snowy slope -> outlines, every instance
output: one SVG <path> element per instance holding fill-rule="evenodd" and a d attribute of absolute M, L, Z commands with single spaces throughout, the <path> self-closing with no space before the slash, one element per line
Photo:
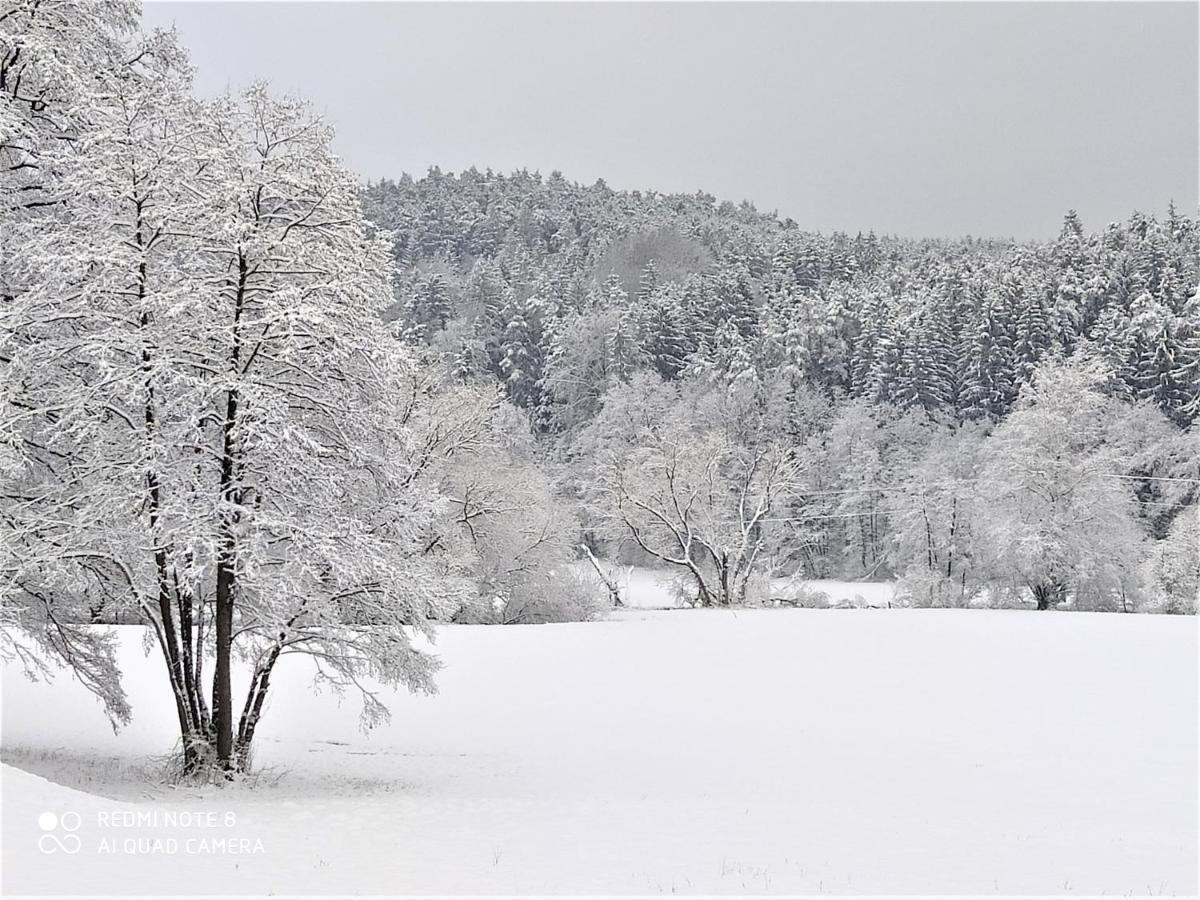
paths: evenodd
<path fill-rule="evenodd" d="M 115 737 L 90 697 L 64 678 L 51 687 L 4 674 L 2 744 L 6 761 L 71 787 L 3 767 L 4 893 L 550 893 L 661 893 L 1194 894 L 1197 889 L 1197 659 L 1195 618 L 986 611 L 634 611 L 595 624 L 444 628 L 437 646 L 446 664 L 438 698 L 393 697 L 393 723 L 366 736 L 357 731 L 354 705 L 309 690 L 302 661 L 281 674 L 293 690 L 275 696 L 263 725 L 258 761 L 266 773 L 254 787 L 173 789 L 136 775 L 148 757 L 170 749 L 172 712 L 161 685 L 161 660 L 142 657 L 138 629 L 124 628 L 123 658 L 135 711 L 134 725 Z M 216 836 L 262 843 L 261 854 L 186 853 L 119 852 L 127 838 L 198 839 L 203 828 L 113 827 L 99 816 L 130 810 L 158 816 L 188 810 L 233 818 Z M 80 853 L 40 853 L 39 814 L 80 814 Z M 104 838 L 118 842 L 115 855 L 97 853 Z"/>

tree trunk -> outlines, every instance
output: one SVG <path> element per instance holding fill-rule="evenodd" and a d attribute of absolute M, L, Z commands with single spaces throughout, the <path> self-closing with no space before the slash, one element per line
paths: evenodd
<path fill-rule="evenodd" d="M 236 539 L 234 531 L 238 517 L 233 508 L 237 498 L 236 484 L 237 472 L 235 457 L 237 451 L 235 431 L 239 412 L 239 396 L 236 386 L 228 389 L 223 427 L 219 498 L 221 506 L 214 617 L 216 654 L 213 688 L 213 713 L 218 763 L 227 770 L 235 768 L 233 730 L 232 691 L 230 665 L 236 585 Z M 236 378 L 240 373 L 240 324 L 243 308 L 248 270 L 244 257 L 239 256 L 238 264 L 239 272 L 234 298 L 232 345 L 230 359 L 230 374 Z"/>
<path fill-rule="evenodd" d="M 1062 599 L 1063 589 L 1061 585 L 1053 581 L 1036 584 L 1032 588 L 1037 610 L 1042 611 L 1051 609 L 1053 604 Z"/>
<path fill-rule="evenodd" d="M 162 501 L 162 490 L 158 474 L 152 465 L 146 470 L 147 508 L 157 584 L 158 610 L 161 626 L 157 631 L 165 661 L 176 710 L 182 743 L 184 770 L 192 773 L 199 765 L 199 749 L 195 737 L 198 725 L 196 708 L 181 655 L 180 636 L 175 619 L 172 586 L 173 576 L 160 528 Z M 142 344 L 141 365 L 144 377 L 143 420 L 148 450 L 153 454 L 153 440 L 158 427 L 152 357 L 148 345 Z M 139 308 L 145 302 L 148 271 L 145 255 L 146 249 L 142 227 L 144 209 L 142 199 L 134 200 L 136 219 L 134 240 L 143 254 L 137 272 L 137 299 Z M 139 319 L 139 329 L 144 332 L 152 322 L 148 311 L 142 308 Z M 136 196 L 138 186 L 135 178 L 133 188 Z"/>
<path fill-rule="evenodd" d="M 947 544 L 947 559 L 946 578 L 951 580 L 953 572 L 954 543 L 957 525 L 957 496 L 952 499 L 952 511 Z"/>
<path fill-rule="evenodd" d="M 688 566 L 696 582 L 698 593 L 697 597 L 698 601 L 702 607 L 709 607 L 713 605 L 713 597 L 700 571 L 693 563 Z"/>
<path fill-rule="evenodd" d="M 218 762 L 227 769 L 232 766 L 233 738 L 232 688 L 230 667 L 231 657 L 235 584 L 236 580 L 235 567 L 236 542 L 234 534 L 235 517 L 229 507 L 234 501 L 234 464 L 233 429 L 237 414 L 238 398 L 236 391 L 230 389 L 227 401 L 220 495 L 222 504 L 220 539 L 218 551 L 214 617 L 216 654 L 213 688 L 213 712 Z"/>
<path fill-rule="evenodd" d="M 615 607 L 624 607 L 617 584 L 603 570 L 599 562 L 586 543 L 580 545 L 600 579 L 608 591 L 610 599 Z"/>
<path fill-rule="evenodd" d="M 191 732 L 183 735 L 186 771 L 194 771 L 202 761 L 202 750 L 209 741 L 211 724 L 208 720 L 198 674 L 196 657 L 204 653 L 201 637 L 193 619 L 194 596 L 183 588 L 179 581 L 177 572 L 173 570 L 174 588 L 179 618 L 179 631 L 182 649 L 181 663 L 183 676 L 183 684 L 191 722 Z"/>
<path fill-rule="evenodd" d="M 267 657 L 256 666 L 239 725 L 236 743 L 234 766 L 239 773 L 247 771 L 250 763 L 250 756 L 255 732 L 269 688 L 272 671 L 281 651 L 281 647 L 275 646 Z"/>
<path fill-rule="evenodd" d="M 720 605 L 725 606 L 731 605 L 732 598 L 731 594 L 730 575 L 727 554 L 723 553 L 719 557 L 715 557 L 718 573 L 718 582 L 720 591 L 719 598 Z"/>
<path fill-rule="evenodd" d="M 232 718 L 232 691 L 230 665 L 233 617 L 233 536 L 227 532 L 223 535 L 218 561 L 215 617 L 216 653 L 212 701 L 218 763 L 229 769 L 233 747 Z"/>

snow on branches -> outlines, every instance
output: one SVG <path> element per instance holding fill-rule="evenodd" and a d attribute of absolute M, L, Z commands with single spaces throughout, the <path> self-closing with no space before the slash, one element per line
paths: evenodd
<path fill-rule="evenodd" d="M 89 97 L 91 114 L 75 140 L 50 150 L 57 216 L 7 215 L 4 231 L 13 236 L 10 279 L 21 286 L 3 307 L 4 585 L 6 618 L 45 625 L 40 630 L 120 718 L 128 717 L 103 645 L 79 644 L 90 633 L 76 630 L 71 641 L 50 626 L 93 619 L 147 623 L 163 653 L 189 764 L 212 750 L 223 767 L 245 766 L 276 663 L 285 654 L 307 654 L 324 682 L 360 692 L 366 725 L 386 717 L 375 683 L 431 690 L 435 660 L 413 644 L 413 629 L 428 634 L 427 613 L 463 587 L 424 549 L 439 503 L 437 486 L 421 463 L 406 404 L 414 364 L 379 313 L 392 300 L 388 241 L 362 218 L 355 181 L 331 152 L 331 131 L 300 102 L 275 98 L 262 86 L 213 102 L 194 101 L 180 54 L 143 55 L 135 66 L 116 59 L 105 92 Z M 234 708 L 230 669 L 233 657 L 248 659 L 252 672 L 245 702 Z M 215 653 L 211 692 L 203 683 L 208 653 Z"/>

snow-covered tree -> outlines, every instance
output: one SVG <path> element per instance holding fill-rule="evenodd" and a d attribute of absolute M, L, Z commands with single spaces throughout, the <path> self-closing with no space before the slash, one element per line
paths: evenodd
<path fill-rule="evenodd" d="M 450 521 L 459 531 L 458 538 L 468 546 L 474 560 L 471 570 L 476 590 L 453 615 L 455 621 L 510 624 L 531 624 L 592 619 L 604 609 L 604 600 L 577 575 L 575 562 L 580 542 L 580 522 L 573 504 L 564 495 L 551 467 L 539 458 L 527 416 L 503 402 L 490 404 L 479 445 L 468 452 L 456 454 L 444 469 L 443 486 L 449 501 Z"/>
<path fill-rule="evenodd" d="M 734 440 L 730 429 L 711 417 L 694 416 L 676 384 L 660 382 L 654 375 L 640 375 L 606 393 L 602 411 L 582 434 L 578 451 L 585 456 L 589 482 L 586 495 L 599 532 L 613 542 L 629 540 L 646 554 L 687 574 L 699 605 L 736 605 L 765 598 L 753 596 L 752 583 L 764 575 L 766 532 L 773 513 L 796 488 L 798 466 L 791 453 L 777 442 L 750 445 Z"/>
<path fill-rule="evenodd" d="M 599 408 L 600 398 L 611 385 L 627 379 L 645 358 L 635 340 L 628 319 L 617 309 L 602 308 L 567 315 L 554 335 L 554 342 L 546 361 L 544 381 L 552 404 L 553 417 L 557 427 L 574 430 L 593 416 Z"/>
<path fill-rule="evenodd" d="M 173 40 L 161 34 L 148 41 L 135 34 L 139 7 L 133 2 L 92 3 L 69 0 L 6 3 L 0 15 L 0 318 L 0 360 L 5 365 L 0 380 L 0 483 L 4 483 L 3 541 L 0 545 L 0 621 L 3 625 L 2 652 L 19 656 L 31 674 L 46 674 L 51 663 L 65 664 L 102 702 L 115 725 L 129 718 L 110 635 L 78 626 L 106 599 L 108 573 L 89 573 L 89 563 L 76 556 L 80 569 L 67 573 L 71 565 L 36 571 L 46 548 L 22 529 L 32 516 L 51 526 L 62 494 L 40 509 L 41 480 L 48 477 L 76 478 L 80 462 L 35 433 L 42 427 L 71 429 L 66 408 L 87 399 L 57 392 L 74 384 L 104 381 L 104 373 L 81 358 L 54 358 L 55 366 L 29 368 L 31 345 L 65 339 L 87 344 L 90 313 L 78 290 L 81 266 L 103 267 L 108 257 L 90 254 L 91 191 L 97 179 L 112 179 L 121 165 L 94 174 L 90 168 L 111 162 L 112 139 L 121 140 L 121 123 L 135 117 L 138 104 L 155 98 L 145 85 L 165 73 L 177 73 L 181 59 Z M 141 190 L 127 179 L 136 163 L 127 162 L 121 189 L 136 196 Z M 56 398 L 43 410 L 32 398 L 45 388 Z M 97 134 L 110 140 L 107 160 L 94 151 Z M 140 140 L 129 134 L 127 144 L 131 152 L 141 148 Z M 71 441 L 86 445 L 87 433 L 76 433 Z M 104 466 L 97 451 L 89 462 Z M 31 652 L 27 637 L 41 650 Z"/>
<path fill-rule="evenodd" d="M 1144 607 L 1150 611 L 1196 614 L 1200 605 L 1200 507 L 1191 506 L 1176 518 L 1165 538 L 1154 542 L 1143 565 L 1146 596 Z"/>
<path fill-rule="evenodd" d="M 367 725 L 387 715 L 367 679 L 429 691 L 435 662 L 411 642 L 411 627 L 428 632 L 427 613 L 463 589 L 423 541 L 442 503 L 410 427 L 413 365 L 379 316 L 391 298 L 389 249 L 360 216 L 356 185 L 330 150 L 330 131 L 300 103 L 273 99 L 262 87 L 204 108 L 190 102 L 166 71 L 126 84 L 110 98 L 83 154 L 63 176 L 74 205 L 68 223 L 37 223 L 28 230 L 28 291 L 6 306 L 5 443 L 11 453 L 4 511 L 6 587 L 23 605 L 70 609 L 98 590 L 148 624 L 164 656 L 189 768 L 211 755 L 224 769 L 246 767 L 277 661 L 285 654 L 310 655 L 320 680 L 361 693 Z M 245 700 L 235 709 L 230 665 L 236 656 L 251 664 Z M 213 686 L 207 695 L 201 678 L 207 650 L 213 653 Z"/>
<path fill-rule="evenodd" d="M 885 504 L 892 527 L 892 540 L 888 552 L 890 567 L 901 579 L 901 591 L 913 605 L 939 607 L 965 606 L 979 594 L 981 578 L 977 529 L 979 510 L 977 472 L 978 460 L 983 444 L 983 431 L 972 423 L 952 428 L 937 429 L 917 461 L 896 474 L 897 486 L 886 494 Z"/>
<path fill-rule="evenodd" d="M 991 556 L 993 586 L 998 592 L 1019 598 L 1030 596 L 1040 611 L 1070 600 L 1080 608 L 1123 608 L 1136 592 L 1136 573 L 1143 537 L 1135 518 L 1134 502 L 1117 448 L 1105 441 L 1105 426 L 1114 402 L 1097 390 L 1102 374 L 1097 367 L 1050 361 L 1040 366 L 1031 383 L 1023 387 L 1015 410 L 992 434 L 984 449 L 980 477 L 982 498 L 977 527 Z"/>
<path fill-rule="evenodd" d="M 121 80 L 137 73 L 139 60 L 146 54 L 158 54 L 171 46 L 154 41 L 141 46 L 134 40 L 141 6 L 134 0 L 97 3 L 86 0 L 9 0 L 0 10 L 0 162 L 4 162 L 0 186 L 0 201 L 7 216 L 59 209 L 66 198 L 58 187 L 55 160 L 90 129 L 96 103 Z"/>

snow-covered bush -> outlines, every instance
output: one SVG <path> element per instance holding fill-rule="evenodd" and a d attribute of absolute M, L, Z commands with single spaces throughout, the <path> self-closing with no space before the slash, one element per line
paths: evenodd
<path fill-rule="evenodd" d="M 581 526 L 574 504 L 563 494 L 549 461 L 538 459 L 527 416 L 509 404 L 468 388 L 452 392 L 464 397 L 460 404 L 478 437 L 447 458 L 442 468 L 442 488 L 448 500 L 447 524 L 457 532 L 450 539 L 470 558 L 469 570 L 476 590 L 447 616 L 457 622 L 517 624 L 588 620 L 600 614 L 608 605 L 603 592 L 578 577 L 574 568 L 581 542 Z"/>
<path fill-rule="evenodd" d="M 785 587 L 772 592 L 772 605 L 809 609 L 826 609 L 830 607 L 830 598 L 828 594 L 815 588 L 808 584 L 801 581 L 789 582 Z"/>
<path fill-rule="evenodd" d="M 1193 506 L 1176 517 L 1164 539 L 1154 542 L 1143 565 L 1145 597 L 1143 603 L 1144 611 L 1181 614 L 1197 614 L 1200 598 L 1200 508 Z"/>
<path fill-rule="evenodd" d="M 697 580 L 691 572 L 684 572 L 676 575 L 668 584 L 668 595 L 675 606 L 688 607 L 714 606 L 710 599 L 706 603 L 699 590 Z M 746 576 L 742 588 L 742 599 L 738 605 L 745 606 L 755 606 L 772 605 L 773 597 L 770 585 L 770 579 L 765 571 L 754 571 Z M 719 582 L 719 572 L 706 561 L 702 560 L 696 564 L 696 568 L 707 581 Z"/>
<path fill-rule="evenodd" d="M 922 607 L 968 607 L 980 592 L 981 565 L 976 522 L 980 505 L 976 474 L 985 437 L 981 428 L 969 425 L 929 430 L 929 442 L 920 457 L 904 466 L 894 478 L 899 487 L 889 494 L 885 505 L 893 531 L 888 557 L 892 570 L 900 574 L 899 600 L 907 605 Z"/>
<path fill-rule="evenodd" d="M 961 575 L 957 578 L 947 578 L 943 572 L 919 568 L 913 568 L 901 576 L 896 585 L 895 605 L 917 608 L 966 608 L 974 606 L 981 590 L 974 582 L 968 583 Z"/>
<path fill-rule="evenodd" d="M 539 577 L 520 579 L 503 592 L 484 592 L 464 603 L 454 617 L 454 621 L 464 624 L 541 624 L 595 620 L 604 616 L 610 608 L 605 592 L 600 587 L 581 578 L 571 569 L 565 567 L 544 573 Z"/>

